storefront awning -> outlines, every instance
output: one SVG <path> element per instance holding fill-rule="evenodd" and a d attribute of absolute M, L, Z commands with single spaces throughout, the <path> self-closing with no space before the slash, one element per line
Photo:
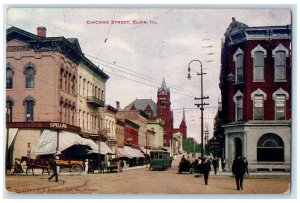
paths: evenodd
<path fill-rule="evenodd" d="M 39 139 L 39 141 L 35 148 L 33 152 L 34 154 L 39 155 L 53 154 L 57 152 L 57 131 L 49 130 L 44 130 L 42 134 Z M 92 149 L 96 148 L 97 146 L 92 140 L 83 138 L 80 136 L 78 134 L 66 131 L 59 131 L 59 151 L 62 151 L 74 145 L 84 145 Z"/>
<path fill-rule="evenodd" d="M 114 154 L 114 152 L 108 147 L 106 143 L 102 142 L 100 142 L 100 154 L 104 155 L 109 154 Z M 99 148 L 98 144 L 94 143 L 94 141 L 90 140 L 96 145 L 93 145 L 92 149 L 88 151 L 88 154 L 95 153 L 95 154 L 99 154 Z"/>
<path fill-rule="evenodd" d="M 150 149 L 147 149 L 147 150 L 142 146 L 141 145 L 140 150 L 145 154 L 151 155 L 150 154 Z"/>
<path fill-rule="evenodd" d="M 8 143 L 8 149 L 10 147 L 17 133 L 18 129 L 19 128 L 9 128 L 9 132 Z"/>
<path fill-rule="evenodd" d="M 144 157 L 144 156 L 140 150 L 136 149 L 126 146 L 124 146 L 124 150 L 132 157 L 140 158 Z"/>
<path fill-rule="evenodd" d="M 129 158 L 130 158 L 131 160 L 132 156 L 126 152 L 123 148 L 117 148 L 116 156 L 119 158 L 126 158 L 124 157 Z"/>

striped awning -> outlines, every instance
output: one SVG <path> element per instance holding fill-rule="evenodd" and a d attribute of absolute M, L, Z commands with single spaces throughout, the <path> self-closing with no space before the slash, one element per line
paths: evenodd
<path fill-rule="evenodd" d="M 150 155 L 150 149 L 146 149 L 142 146 L 141 145 L 140 150 L 145 154 Z"/>
<path fill-rule="evenodd" d="M 140 150 L 136 149 L 133 148 L 128 146 L 124 146 L 124 150 L 132 157 L 138 158 L 142 158 L 145 157 Z"/>
<path fill-rule="evenodd" d="M 123 148 L 117 148 L 116 155 L 118 158 L 130 158 L 131 160 L 132 156 L 126 152 Z"/>

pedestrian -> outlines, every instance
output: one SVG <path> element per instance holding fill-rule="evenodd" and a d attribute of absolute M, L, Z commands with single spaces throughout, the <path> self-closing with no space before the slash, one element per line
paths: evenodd
<path fill-rule="evenodd" d="M 89 173 L 93 174 L 94 172 L 93 166 L 93 162 L 90 158 L 88 161 L 88 173 Z"/>
<path fill-rule="evenodd" d="M 222 158 L 222 167 L 223 173 L 225 170 L 225 168 L 226 162 L 224 158 Z"/>
<path fill-rule="evenodd" d="M 20 159 L 16 158 L 15 159 L 14 165 L 14 169 L 13 173 L 23 173 L 23 171 L 20 161 Z"/>
<path fill-rule="evenodd" d="M 205 185 L 208 185 L 208 181 L 209 173 L 211 170 L 211 166 L 210 166 L 211 164 L 208 158 L 205 158 L 203 164 L 203 169 L 204 179 Z"/>
<path fill-rule="evenodd" d="M 122 160 L 121 159 L 120 166 L 120 172 L 123 172 L 124 165 L 124 161 Z"/>
<path fill-rule="evenodd" d="M 186 160 L 184 154 L 181 159 L 181 162 L 184 162 Z M 157 158 L 156 157 L 156 159 L 157 159 Z"/>
<path fill-rule="evenodd" d="M 30 160 L 31 158 L 31 143 L 27 143 L 27 156 Z"/>
<path fill-rule="evenodd" d="M 245 167 L 245 168 L 247 175 L 249 175 L 248 166 L 248 162 L 246 158 L 247 157 L 244 157 Z"/>
<path fill-rule="evenodd" d="M 218 162 L 219 162 L 217 157 L 216 155 L 213 159 L 213 166 L 215 174 L 217 174 L 217 168 L 219 164 Z"/>
<path fill-rule="evenodd" d="M 55 182 L 58 182 L 58 179 L 57 166 L 54 155 L 52 158 L 50 158 L 49 164 L 50 168 L 53 172 L 52 176 L 48 178 L 49 182 L 50 182 L 50 181 L 54 176 L 55 178 Z"/>
<path fill-rule="evenodd" d="M 105 162 L 101 161 L 100 166 L 100 173 L 103 173 L 104 175 L 104 167 L 105 169 L 104 163 Z"/>
<path fill-rule="evenodd" d="M 84 168 L 85 174 L 88 174 L 89 171 L 87 170 L 89 169 L 88 166 L 88 159 L 85 159 L 84 164 Z"/>
<path fill-rule="evenodd" d="M 232 166 L 232 170 L 234 177 L 235 175 L 237 190 L 238 190 L 242 189 L 243 191 L 243 178 L 245 171 L 245 163 L 241 158 L 241 156 L 238 156 L 233 162 Z"/>

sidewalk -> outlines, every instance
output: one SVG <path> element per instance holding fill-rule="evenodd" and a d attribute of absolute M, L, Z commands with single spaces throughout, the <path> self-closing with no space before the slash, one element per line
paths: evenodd
<path fill-rule="evenodd" d="M 249 173 L 249 175 L 245 174 L 244 177 L 244 178 L 248 179 L 247 178 L 251 179 L 252 178 L 260 178 L 273 179 L 284 178 L 288 178 L 292 175 L 288 172 L 251 172 L 253 173 Z M 210 176 L 227 176 L 234 177 L 232 173 L 233 172 L 217 172 L 217 174 L 213 174 L 215 173 L 212 171 L 210 172 Z"/>

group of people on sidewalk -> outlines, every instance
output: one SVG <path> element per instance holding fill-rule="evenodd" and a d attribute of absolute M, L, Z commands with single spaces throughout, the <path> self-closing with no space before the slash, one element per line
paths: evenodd
<path fill-rule="evenodd" d="M 232 165 L 232 172 L 235 177 L 236 182 L 237 190 L 243 190 L 243 181 L 244 175 L 246 172 L 249 176 L 248 167 L 248 162 L 246 158 L 242 159 L 241 156 L 237 156 Z M 210 159 L 209 157 L 205 157 L 203 160 L 202 166 L 202 170 L 204 177 L 204 181 L 205 185 L 208 185 L 208 182 L 209 174 L 211 170 L 211 161 L 213 162 L 212 164 L 214 169 L 214 173 L 217 174 L 217 169 L 218 161 L 217 157 L 214 157 L 214 159 Z"/>

